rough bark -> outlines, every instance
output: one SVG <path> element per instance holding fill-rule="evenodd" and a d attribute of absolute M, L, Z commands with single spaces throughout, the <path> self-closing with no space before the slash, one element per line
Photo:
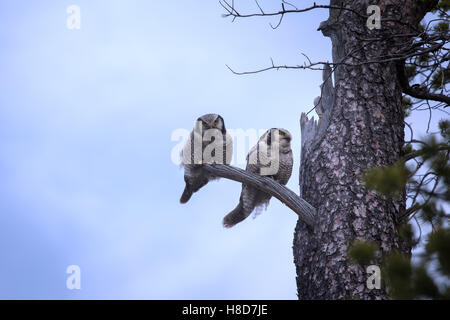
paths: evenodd
<path fill-rule="evenodd" d="M 349 1 L 330 1 L 332 5 L 346 5 L 364 15 L 369 4 L 377 4 L 382 8 L 382 30 L 369 30 L 366 26 L 366 21 L 349 11 L 331 10 L 329 19 L 321 24 L 320 28 L 324 35 L 331 38 L 334 63 L 341 62 L 347 56 L 346 62 L 355 66 L 341 65 L 334 72 L 334 87 L 329 67 L 324 72 L 323 94 L 317 109 L 320 118 L 318 122 L 303 115 L 301 120 L 302 132 L 302 149 L 300 175 L 300 196 L 317 209 L 317 227 L 312 229 L 299 219 L 294 236 L 294 261 L 296 266 L 298 294 L 299 299 L 388 299 L 385 288 L 369 290 L 366 285 L 367 277 L 365 266 L 354 265 L 348 258 L 348 248 L 356 239 L 375 242 L 381 250 L 373 264 L 381 266 L 381 255 L 394 250 L 409 254 L 411 249 L 404 243 L 399 235 L 396 218 L 405 211 L 405 198 L 388 199 L 366 189 L 361 181 L 361 176 L 368 168 L 393 164 L 401 157 L 404 140 L 404 115 L 402 109 L 402 90 L 396 75 L 395 62 L 360 64 L 365 61 L 371 61 L 378 56 L 397 50 L 405 44 L 405 36 L 361 47 L 360 38 L 373 38 L 385 34 L 406 33 L 409 29 L 408 24 L 415 25 L 423 18 L 425 10 L 418 5 L 419 1 L 406 0 L 376 1 L 353 0 Z M 401 19 L 402 25 L 383 20 L 392 18 Z"/>

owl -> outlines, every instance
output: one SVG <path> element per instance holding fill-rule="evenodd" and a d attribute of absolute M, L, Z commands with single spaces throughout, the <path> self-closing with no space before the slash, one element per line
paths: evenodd
<path fill-rule="evenodd" d="M 194 128 L 185 144 L 181 154 L 182 159 L 181 163 L 184 168 L 184 172 L 185 188 L 180 199 L 180 203 L 184 203 L 188 202 L 191 196 L 210 181 L 218 178 L 202 169 L 202 164 L 230 164 L 233 152 L 233 140 L 226 130 L 223 118 L 217 114 L 207 114 L 198 118 L 195 123 Z"/>
<path fill-rule="evenodd" d="M 293 156 L 290 143 L 292 137 L 288 130 L 273 128 L 264 133 L 260 138 L 256 145 L 252 148 L 247 156 L 247 162 L 246 171 L 262 175 L 271 177 L 279 183 L 285 185 L 291 176 L 293 164 Z M 224 227 L 229 228 L 246 219 L 255 209 L 259 209 L 267 206 L 271 197 L 270 195 L 250 185 L 242 184 L 242 188 L 239 203 L 234 210 L 224 217 L 223 222 Z"/>

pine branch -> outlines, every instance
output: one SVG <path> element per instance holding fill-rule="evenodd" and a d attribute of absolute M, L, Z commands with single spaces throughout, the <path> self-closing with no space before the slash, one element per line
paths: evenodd
<path fill-rule="evenodd" d="M 450 97 L 442 94 L 437 94 L 430 92 L 425 89 L 419 88 L 415 88 L 410 86 L 405 70 L 405 61 L 403 60 L 396 63 L 397 74 L 402 91 L 406 94 L 417 99 L 431 100 L 445 103 L 450 106 Z"/>

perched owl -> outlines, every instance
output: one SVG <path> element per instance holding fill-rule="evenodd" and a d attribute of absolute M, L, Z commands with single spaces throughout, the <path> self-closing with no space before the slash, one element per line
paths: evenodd
<path fill-rule="evenodd" d="M 293 156 L 290 143 L 292 137 L 288 130 L 272 128 L 263 134 L 256 145 L 252 148 L 247 156 L 247 162 L 246 171 L 259 174 L 265 176 L 269 176 L 279 183 L 285 185 L 291 176 L 293 164 Z M 268 205 L 271 196 L 250 185 L 243 184 L 239 202 L 236 208 L 223 218 L 223 223 L 224 227 L 229 228 L 244 220 L 252 213 L 255 208 L 259 208 Z"/>
<path fill-rule="evenodd" d="M 182 195 L 180 199 L 180 203 L 185 203 L 191 198 L 192 194 L 196 192 L 210 181 L 217 178 L 202 169 L 202 165 L 207 163 L 226 164 L 230 164 L 233 152 L 233 141 L 230 135 L 226 131 L 224 120 L 219 114 L 206 114 L 197 119 L 193 130 L 182 151 L 182 164 L 184 168 L 184 179 L 186 184 Z"/>

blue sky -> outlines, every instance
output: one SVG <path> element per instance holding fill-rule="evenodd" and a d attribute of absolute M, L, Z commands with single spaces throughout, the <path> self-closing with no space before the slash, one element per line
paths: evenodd
<path fill-rule="evenodd" d="M 296 299 L 295 272 L 291 250 L 296 216 L 276 200 L 272 200 L 268 210 L 255 219 L 248 219 L 231 230 L 222 229 L 221 220 L 237 203 L 241 187 L 238 183 L 223 180 L 209 184 L 186 205 L 180 205 L 178 201 L 184 186 L 182 170 L 171 161 L 171 150 L 178 143 L 170 140 L 173 131 L 180 128 L 191 129 L 198 115 L 214 112 L 222 115 L 228 128 L 256 129 L 283 127 L 292 132 L 295 157 L 294 171 L 288 186 L 298 193 L 298 177 L 300 134 L 299 122 L 300 114 L 310 109 L 319 89 L 322 74 L 312 71 L 276 71 L 243 77 L 235 76 L 225 67 L 226 63 L 238 70 L 250 70 L 268 66 L 271 58 L 281 64 L 298 64 L 304 61 L 301 51 L 316 60 L 331 60 L 330 40 L 316 30 L 320 22 L 327 18 L 327 10 L 317 10 L 300 15 L 286 16 L 281 26 L 275 31 L 267 24 L 274 19 L 250 19 L 233 22 L 220 16 L 224 11 L 216 1 L 191 2 L 185 1 L 18 1 L 0 1 L 0 188 L 0 298 L 67 299 Z M 81 290 L 67 290 L 65 268 L 74 264 L 81 267 Z M 81 30 L 67 30 L 67 7 L 73 4 L 81 7 Z M 242 8 L 256 9 L 253 1 L 241 1 Z M 261 3 L 267 10 L 274 8 L 266 1 Z"/>
<path fill-rule="evenodd" d="M 308 111 L 319 92 L 320 72 L 273 72 L 246 77 L 232 75 L 225 63 L 241 71 L 268 65 L 271 57 L 283 64 L 303 62 L 302 51 L 318 59 L 330 59 L 329 41 L 315 30 L 326 17 L 326 11 L 311 12 L 299 18 L 287 17 L 279 29 L 274 32 L 268 24 L 271 20 L 244 20 L 233 23 L 221 17 L 223 10 L 217 2 L 145 1 L 1 1 L 0 6 L 0 153 L 1 195 L 0 206 L 0 298 L 122 299 L 161 298 L 181 299 L 256 298 L 296 298 L 295 273 L 291 248 L 296 219 L 295 214 L 273 199 L 268 211 L 228 231 L 221 227 L 221 220 L 237 203 L 241 187 L 237 182 L 225 181 L 210 183 L 184 207 L 177 202 L 183 189 L 183 171 L 171 162 L 171 150 L 178 143 L 171 140 L 172 131 L 180 128 L 191 129 L 198 115 L 211 112 L 221 113 L 229 128 L 260 129 L 280 126 L 289 129 L 294 135 L 295 168 L 289 186 L 298 192 L 299 119 L 301 111 Z M 81 290 L 66 290 L 66 267 L 73 264 L 81 267 Z M 81 8 L 81 30 L 67 30 L 67 7 L 73 3 Z M 254 4 L 248 0 L 249 9 L 254 10 Z"/>

